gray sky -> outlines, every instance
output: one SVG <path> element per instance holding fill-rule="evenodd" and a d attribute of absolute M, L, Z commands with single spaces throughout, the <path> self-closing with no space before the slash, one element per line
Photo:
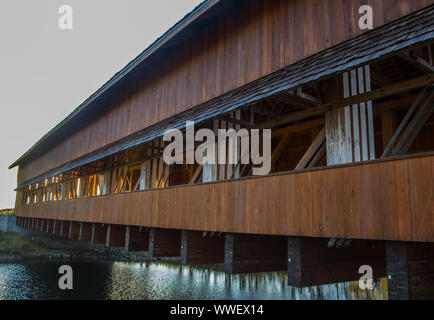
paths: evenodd
<path fill-rule="evenodd" d="M 152 42 L 197 5 L 202 0 L 14 0 L 1 0 L 0 6 L 0 146 L 2 153 L 0 160 L 0 209 L 14 207 L 16 180 L 16 170 L 7 170 L 8 166 L 36 142 L 39 138 L 53 127 Z M 70 5 L 73 10 L 73 30 L 60 30 L 57 23 L 61 16 L 58 12 L 60 5 Z"/>

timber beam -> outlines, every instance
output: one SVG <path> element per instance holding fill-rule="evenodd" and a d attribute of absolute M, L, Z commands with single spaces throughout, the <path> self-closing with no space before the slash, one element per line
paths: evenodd
<path fill-rule="evenodd" d="M 389 96 L 395 95 L 422 87 L 434 84 L 434 72 L 420 77 L 397 83 L 391 85 L 367 92 L 346 98 L 342 98 L 321 103 L 314 107 L 300 111 L 291 113 L 282 117 L 264 122 L 259 125 L 259 128 L 273 128 L 287 124 L 301 121 L 311 117 L 324 115 L 325 113 L 333 108 L 339 108 L 372 100 L 383 98 Z"/>
<path fill-rule="evenodd" d="M 205 264 L 224 263 L 225 255 L 225 238 L 222 234 L 205 233 L 197 231 L 186 231 L 182 231 L 181 248 L 181 258 L 182 264 Z"/>
<path fill-rule="evenodd" d="M 152 260 L 154 258 L 169 257 L 180 257 L 181 253 L 181 230 L 166 229 L 162 229 L 152 228 L 150 231 L 149 256 Z"/>
<path fill-rule="evenodd" d="M 420 87 L 429 86 L 434 83 L 434 72 L 426 75 L 398 83 L 385 87 L 370 91 L 365 93 L 334 101 L 327 102 L 320 105 L 319 108 L 328 106 L 330 107 L 337 108 L 347 106 L 381 98 L 420 88 Z"/>
<path fill-rule="evenodd" d="M 412 56 L 405 52 L 401 52 L 403 53 L 398 54 L 399 57 L 422 71 L 426 73 L 433 73 L 434 71 L 434 66 L 433 66 L 427 61 L 417 56 Z"/>
<path fill-rule="evenodd" d="M 384 243 L 365 240 L 352 240 L 349 245 L 338 247 L 328 247 L 328 239 L 318 238 L 296 237 L 288 237 L 288 285 L 298 287 L 304 287 L 359 280 L 363 276 L 359 272 L 359 268 L 366 265 L 372 267 L 373 273 L 373 278 L 385 277 L 386 271 L 385 247 Z"/>
<path fill-rule="evenodd" d="M 260 272 L 279 271 L 286 270 L 287 266 L 287 242 L 286 237 L 278 236 L 269 236 L 245 234 L 225 234 L 225 250 L 224 269 L 227 274 L 252 273 Z"/>

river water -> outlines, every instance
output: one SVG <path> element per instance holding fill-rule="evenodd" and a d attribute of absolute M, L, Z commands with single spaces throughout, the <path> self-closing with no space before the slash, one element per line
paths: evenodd
<path fill-rule="evenodd" d="M 301 289 L 286 286 L 286 274 L 282 272 L 227 276 L 222 272 L 204 268 L 177 265 L 160 262 L 137 263 L 127 262 L 77 262 L 65 263 L 50 261 L 20 263 L 0 264 L 0 300 L 33 299 L 111 299 L 119 300 L 126 299 L 154 300 L 159 299 L 174 300 L 206 299 L 267 300 L 305 300 L 330 299 L 334 300 L 355 299 L 387 299 L 387 281 L 383 279 L 379 280 L 373 290 L 360 290 L 357 283 L 344 283 L 305 288 Z M 60 290 L 58 284 L 59 278 L 58 269 L 63 263 L 71 266 L 73 270 L 73 290 Z"/>

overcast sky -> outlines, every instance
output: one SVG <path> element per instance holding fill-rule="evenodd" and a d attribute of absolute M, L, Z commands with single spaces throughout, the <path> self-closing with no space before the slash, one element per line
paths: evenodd
<path fill-rule="evenodd" d="M 202 1 L 200 0 L 8 0 L 0 0 L 0 145 L 1 149 L 0 168 L 0 209 L 14 207 L 16 180 L 16 169 L 8 171 L 7 167 L 35 143 L 40 137 L 51 129 L 112 76 L 140 53 L 152 42 Z M 62 5 L 69 5 L 73 11 L 73 30 L 60 30 L 58 22 L 62 15 L 57 12 Z"/>

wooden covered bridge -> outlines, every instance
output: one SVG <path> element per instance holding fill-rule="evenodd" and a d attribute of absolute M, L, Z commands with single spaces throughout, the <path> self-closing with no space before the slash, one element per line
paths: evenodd
<path fill-rule="evenodd" d="M 19 167 L 16 208 L 19 225 L 55 235 L 138 251 L 148 251 L 152 258 L 180 257 L 185 264 L 224 263 L 226 273 L 287 270 L 289 285 L 306 286 L 360 279 L 359 266 L 371 265 L 375 277 L 388 277 L 389 299 L 434 298 L 434 168 L 433 65 L 434 9 L 432 0 L 325 0 L 207 0 L 191 12 L 92 95 L 13 164 Z M 163 133 L 169 129 L 185 130 L 186 121 L 194 121 L 197 128 L 220 129 L 272 129 L 271 172 L 265 176 L 252 176 L 253 163 L 213 164 L 166 164 L 163 160 Z M 366 1 L 373 9 L 374 30 L 361 30 L 359 9 Z"/>

